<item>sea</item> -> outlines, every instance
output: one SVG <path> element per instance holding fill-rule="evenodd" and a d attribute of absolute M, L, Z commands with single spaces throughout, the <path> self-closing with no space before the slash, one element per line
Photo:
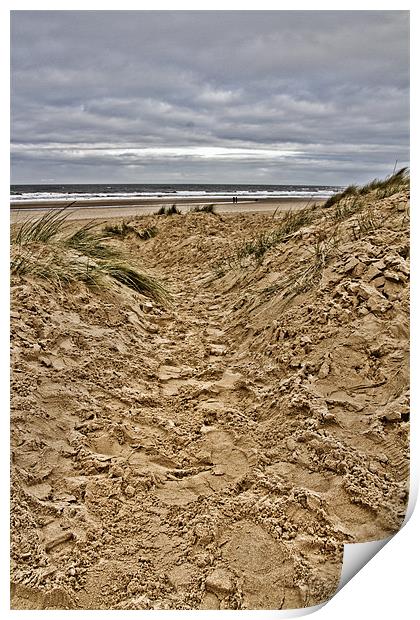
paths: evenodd
<path fill-rule="evenodd" d="M 81 200 L 134 199 L 149 201 L 153 199 L 178 199 L 231 200 L 233 196 L 243 199 L 309 198 L 325 199 L 344 188 L 340 186 L 312 185 L 302 185 L 210 184 L 55 184 L 26 184 L 24 185 L 11 185 L 10 196 L 12 204 L 24 205 L 25 202 L 43 201 L 64 202 Z"/>

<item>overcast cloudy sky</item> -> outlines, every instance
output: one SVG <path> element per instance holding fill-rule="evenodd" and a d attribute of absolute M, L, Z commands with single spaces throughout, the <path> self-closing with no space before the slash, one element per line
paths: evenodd
<path fill-rule="evenodd" d="M 409 163 L 409 14 L 405 11 L 297 11 L 118 11 L 13 11 L 12 16 L 12 183 L 112 182 L 155 183 L 296 183 L 337 184 L 360 183 L 392 172 L 396 158 L 401 165 Z"/>

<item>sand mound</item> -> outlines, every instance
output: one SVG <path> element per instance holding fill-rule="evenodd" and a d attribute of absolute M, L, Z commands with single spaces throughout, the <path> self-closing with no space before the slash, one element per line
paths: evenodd
<path fill-rule="evenodd" d="M 357 208 L 344 208 L 347 199 L 331 207 L 310 209 L 306 220 L 279 230 L 282 218 L 253 214 L 224 215 L 196 214 L 138 218 L 128 222 L 135 231 L 156 226 L 157 235 L 144 240 L 132 233 L 114 242 L 171 288 L 171 302 L 165 307 L 118 283 L 101 290 L 77 282 L 59 289 L 36 277 L 15 279 L 12 288 L 12 607 L 22 609 L 273 609 L 316 605 L 334 594 L 340 575 L 343 543 L 382 539 L 398 529 L 404 517 L 408 485 L 408 192 L 381 198 L 368 193 Z"/>

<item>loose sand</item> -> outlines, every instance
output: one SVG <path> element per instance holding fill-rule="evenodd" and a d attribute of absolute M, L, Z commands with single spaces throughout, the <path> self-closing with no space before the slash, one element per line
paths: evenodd
<path fill-rule="evenodd" d="M 159 229 L 155 237 L 144 242 L 132 235 L 113 243 L 123 245 L 134 261 L 166 282 L 172 293 L 171 305 L 162 306 L 120 285 L 97 291 L 80 284 L 58 290 L 40 279 L 21 279 L 12 282 L 12 607 L 18 609 L 278 609 L 315 605 L 333 596 L 340 576 L 343 543 L 379 540 L 398 530 L 406 512 L 408 480 L 408 193 L 379 200 L 367 197 L 365 210 L 336 224 L 331 209 L 318 208 L 317 217 L 255 260 L 255 255 L 235 251 L 258 234 L 271 231 L 280 221 L 265 213 L 201 214 L 132 218 L 129 223 L 139 231 L 153 224 Z"/>

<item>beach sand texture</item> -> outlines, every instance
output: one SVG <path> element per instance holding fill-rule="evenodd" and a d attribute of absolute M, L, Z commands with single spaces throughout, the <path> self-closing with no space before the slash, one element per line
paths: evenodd
<path fill-rule="evenodd" d="M 161 198 L 149 202 L 144 199 L 140 201 L 135 199 L 79 200 L 75 203 L 68 201 L 59 201 L 55 202 L 38 200 L 31 203 L 26 203 L 24 207 L 19 203 L 11 203 L 11 221 L 15 223 L 27 218 L 29 213 L 42 215 L 52 208 L 59 208 L 68 207 L 71 212 L 68 218 L 77 220 L 92 219 L 104 219 L 127 217 L 135 217 L 139 215 L 150 215 L 156 213 L 162 206 L 166 208 L 174 205 L 183 213 L 187 213 L 195 208 L 213 204 L 216 213 L 237 213 L 244 212 L 259 213 L 263 212 L 272 213 L 300 209 L 311 204 L 322 204 L 323 201 L 307 198 L 285 198 L 250 200 L 241 200 L 235 204 L 230 201 L 197 199 L 198 200 L 174 198 L 165 200 Z"/>
<path fill-rule="evenodd" d="M 132 229 L 105 242 L 123 249 L 134 265 L 159 279 L 171 293 L 164 305 L 115 282 L 104 288 L 90 288 L 83 283 L 59 286 L 35 276 L 12 277 L 12 608 L 24 609 L 282 609 L 316 605 L 332 596 L 340 578 L 343 543 L 381 539 L 398 530 L 405 515 L 408 485 L 408 190 L 381 199 L 372 191 L 353 212 L 348 198 L 332 206 L 307 209 L 301 221 L 293 220 L 286 233 L 281 213 L 189 213 L 184 215 L 131 217 L 125 221 Z M 156 235 L 144 240 L 135 234 L 154 227 Z"/>

